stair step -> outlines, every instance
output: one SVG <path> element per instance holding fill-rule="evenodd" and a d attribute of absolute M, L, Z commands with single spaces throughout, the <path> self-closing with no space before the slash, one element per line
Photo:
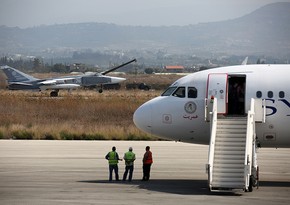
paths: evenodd
<path fill-rule="evenodd" d="M 214 161 L 215 164 L 244 164 L 244 160 L 245 161 L 242 157 L 242 159 L 227 159 L 219 158 L 215 158 Z"/>
<path fill-rule="evenodd" d="M 245 144 L 243 143 L 231 144 L 233 145 L 229 144 L 227 144 L 219 143 L 219 142 L 215 144 L 215 149 L 218 150 L 231 150 L 235 151 L 240 150 L 245 150 Z"/>
<path fill-rule="evenodd" d="M 219 121 L 218 119 L 217 123 L 218 127 L 220 125 L 228 125 L 237 126 L 241 125 L 246 126 L 247 125 L 247 121 Z"/>
<path fill-rule="evenodd" d="M 222 137 L 233 138 L 246 138 L 246 133 L 247 135 L 246 131 L 229 130 L 228 130 L 217 130 L 216 132 L 216 136 L 217 138 L 221 137 L 224 138 Z"/>
<path fill-rule="evenodd" d="M 232 183 L 242 185 L 244 184 L 244 180 L 243 178 L 235 179 L 228 178 L 228 179 L 223 178 L 221 179 L 216 179 L 212 181 L 212 184 L 225 184 Z"/>
<path fill-rule="evenodd" d="M 216 160 L 221 160 L 219 159 L 226 160 L 244 160 L 245 156 L 243 155 L 215 155 L 214 158 Z"/>
<path fill-rule="evenodd" d="M 244 164 L 240 165 L 241 164 L 214 164 L 213 167 L 213 171 L 216 172 L 223 172 L 227 173 L 240 172 L 244 172 Z"/>
<path fill-rule="evenodd" d="M 247 125 L 245 124 L 217 124 L 217 128 L 224 129 L 232 128 L 239 129 L 246 129 Z"/>
<path fill-rule="evenodd" d="M 245 146 L 246 140 L 245 138 L 227 138 L 219 136 L 216 137 L 216 142 L 221 143 L 230 143 L 234 145 L 234 144 L 243 143 L 244 143 Z"/>
<path fill-rule="evenodd" d="M 219 131 L 218 133 L 217 131 L 217 136 L 219 136 L 226 138 L 244 138 L 245 140 L 246 136 L 246 130 L 238 130 L 240 131 L 234 130 L 237 132 L 233 133 L 229 133 L 225 130 L 216 130 Z M 219 132 L 222 134 L 218 135 L 220 133 Z"/>
<path fill-rule="evenodd" d="M 214 144 L 218 145 L 231 146 L 245 146 L 246 140 L 235 140 L 231 141 L 218 138 L 217 140 L 216 138 L 216 143 Z"/>
<path fill-rule="evenodd" d="M 245 117 L 225 117 L 227 118 L 223 117 L 223 118 L 218 117 L 218 121 L 247 121 L 247 118 Z"/>
<path fill-rule="evenodd" d="M 214 175 L 213 177 L 213 181 L 216 182 L 220 181 L 227 182 L 243 182 L 244 180 L 244 175 L 235 175 L 237 176 L 231 175 L 226 175 L 228 176 L 224 175 L 225 176 L 219 175 Z"/>
<path fill-rule="evenodd" d="M 215 164 L 217 165 L 213 165 L 213 174 L 218 173 L 244 173 L 244 166 L 240 166 L 239 164 Z"/>
<path fill-rule="evenodd" d="M 244 183 L 242 182 L 213 182 L 211 186 L 212 189 L 226 188 L 229 189 L 243 189 L 244 187 Z"/>
<path fill-rule="evenodd" d="M 234 129 L 236 128 L 229 129 L 221 129 L 217 128 L 216 132 L 217 136 L 219 134 L 224 134 L 233 135 L 237 134 L 238 135 L 242 135 L 242 133 L 245 137 L 246 133 L 246 129 Z"/>
<path fill-rule="evenodd" d="M 232 178 L 230 179 L 236 178 L 240 180 L 241 178 L 243 181 L 244 176 L 243 172 L 232 172 L 230 173 L 214 173 L 213 176 L 214 179 L 223 178 Z"/>
<path fill-rule="evenodd" d="M 229 130 L 217 130 L 216 135 L 216 139 L 220 139 L 218 138 L 225 139 L 246 139 L 246 134 L 248 134 L 244 131 L 240 131 L 236 130 L 235 131 Z"/>
<path fill-rule="evenodd" d="M 216 149 L 215 152 L 215 156 L 220 155 L 239 155 L 241 156 L 245 154 L 245 148 L 243 148 L 235 150 L 232 148 L 230 149 Z"/>
<path fill-rule="evenodd" d="M 243 128 L 247 127 L 247 123 L 240 123 L 228 122 L 226 123 L 222 122 L 218 122 L 217 125 L 217 127 L 226 127 L 224 128 L 230 127 L 234 127 L 239 128 L 237 127 Z"/>
<path fill-rule="evenodd" d="M 215 143 L 215 147 L 216 149 L 229 148 L 233 148 L 235 150 L 239 149 L 237 148 L 241 148 L 245 149 L 245 143 L 240 142 L 238 143 L 233 144 L 232 142 L 232 144 L 228 142 L 224 143 L 226 142 L 217 142 Z"/>

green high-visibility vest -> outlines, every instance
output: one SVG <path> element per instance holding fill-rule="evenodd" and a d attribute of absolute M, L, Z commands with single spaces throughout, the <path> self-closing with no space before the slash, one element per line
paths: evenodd
<path fill-rule="evenodd" d="M 109 165 L 114 165 L 118 164 L 118 160 L 117 153 L 113 151 L 109 152 L 109 158 L 108 156 Z"/>
<path fill-rule="evenodd" d="M 129 166 L 133 165 L 133 163 L 135 159 L 135 154 L 133 152 L 129 151 L 125 153 L 124 158 L 126 165 Z"/>

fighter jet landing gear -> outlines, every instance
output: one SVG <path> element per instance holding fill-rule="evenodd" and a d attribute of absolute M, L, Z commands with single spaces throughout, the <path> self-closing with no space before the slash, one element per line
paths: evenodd
<path fill-rule="evenodd" d="M 103 91 L 103 85 L 101 83 L 100 88 L 98 91 L 100 93 L 104 92 Z"/>
<path fill-rule="evenodd" d="M 58 94 L 59 90 L 53 90 L 52 92 L 51 90 L 50 96 L 53 97 L 58 97 Z"/>

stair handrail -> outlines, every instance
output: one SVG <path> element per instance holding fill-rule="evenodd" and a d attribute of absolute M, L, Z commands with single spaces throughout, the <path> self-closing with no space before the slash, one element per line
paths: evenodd
<path fill-rule="evenodd" d="M 210 122 L 211 118 L 210 120 L 210 113 L 212 112 L 213 106 L 212 108 L 213 104 L 213 100 L 211 99 L 205 98 L 205 103 L 204 107 L 205 105 L 205 111 L 204 109 L 205 113 L 205 120 L 206 122 Z"/>
<path fill-rule="evenodd" d="M 253 149 L 255 137 L 255 101 L 252 97 L 251 101 L 250 110 L 248 111 L 247 122 L 247 129 L 246 142 L 245 155 L 245 159 L 244 163 L 245 167 L 244 177 L 245 181 L 245 188 L 247 191 L 250 185 L 250 180 L 252 169 L 251 170 L 253 162 L 252 160 L 253 154 Z"/>
<path fill-rule="evenodd" d="M 263 114 L 263 123 L 267 122 L 266 121 L 266 99 L 264 99 L 262 100 Z"/>
<path fill-rule="evenodd" d="M 211 99 L 210 103 L 212 103 L 212 110 L 210 113 L 210 120 L 211 134 L 209 146 L 208 161 L 207 168 L 208 177 L 208 181 L 209 187 L 211 187 L 212 181 L 212 172 L 214 157 L 215 141 L 216 137 L 217 121 L 217 98 L 212 98 L 214 99 Z"/>

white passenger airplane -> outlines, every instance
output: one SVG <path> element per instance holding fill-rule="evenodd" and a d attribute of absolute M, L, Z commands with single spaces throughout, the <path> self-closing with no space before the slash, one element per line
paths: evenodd
<path fill-rule="evenodd" d="M 256 147 L 290 148 L 290 126 L 290 89 L 289 85 L 290 65 L 244 65 L 215 68 L 194 73 L 181 78 L 175 82 L 161 95 L 141 105 L 135 112 L 133 118 L 135 125 L 143 131 L 166 139 L 185 142 L 210 145 L 209 150 L 208 163 L 206 167 L 208 175 L 209 189 L 213 191 L 242 189 L 251 192 L 253 187 L 258 185 L 258 168 L 256 154 Z"/>

